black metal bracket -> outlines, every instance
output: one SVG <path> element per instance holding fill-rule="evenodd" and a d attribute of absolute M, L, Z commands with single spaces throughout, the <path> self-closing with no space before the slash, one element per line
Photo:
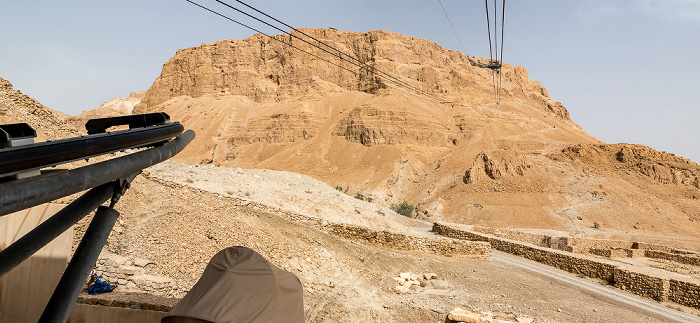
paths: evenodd
<path fill-rule="evenodd" d="M 114 193 L 111 199 L 110 208 L 113 208 L 114 206 L 119 200 L 130 186 L 131 182 L 142 172 L 140 171 L 138 172 L 118 180 L 119 185 L 115 186 Z"/>
<path fill-rule="evenodd" d="M 88 134 L 106 133 L 108 128 L 116 126 L 128 125 L 130 129 L 141 128 L 150 126 L 166 124 L 170 122 L 170 116 L 163 112 L 157 112 L 159 113 L 154 113 L 134 115 L 115 117 L 92 119 L 86 122 L 85 127 Z"/>
<path fill-rule="evenodd" d="M 15 124 L 8 124 L 0 125 L 0 147 L 10 147 L 17 146 L 17 143 L 23 144 L 25 142 L 33 143 L 37 135 L 36 131 L 27 123 L 17 123 Z"/>

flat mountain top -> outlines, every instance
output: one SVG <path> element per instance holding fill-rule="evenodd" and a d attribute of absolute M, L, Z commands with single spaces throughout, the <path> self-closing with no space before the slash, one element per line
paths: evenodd
<path fill-rule="evenodd" d="M 196 140 L 174 159 L 191 164 L 278 170 L 303 174 L 334 186 L 347 187 L 353 196 L 358 193 L 385 206 L 405 200 L 417 207 L 416 217 L 429 221 L 440 220 L 497 227 L 552 229 L 593 235 L 601 227 L 622 233 L 696 237 L 700 230 L 700 166 L 688 160 L 638 145 L 608 145 L 586 133 L 540 83 L 529 79 L 526 68 L 504 64 L 499 75 L 485 67 L 489 61 L 448 50 L 430 41 L 383 31 L 357 33 L 324 29 L 304 29 L 300 31 L 339 49 L 358 63 L 359 67 L 338 59 L 313 46 L 286 35 L 267 37 L 259 34 L 243 40 L 227 40 L 180 50 L 169 60 L 134 112 L 164 111 L 198 133 Z M 502 79 L 501 104 L 494 103 L 493 77 Z M 397 77 L 403 84 L 393 82 L 378 71 Z M 285 44 L 290 43 L 316 56 L 309 55 Z"/>

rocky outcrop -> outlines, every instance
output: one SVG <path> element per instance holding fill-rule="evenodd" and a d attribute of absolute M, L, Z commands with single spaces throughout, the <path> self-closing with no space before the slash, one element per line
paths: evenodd
<path fill-rule="evenodd" d="M 511 152 L 504 150 L 498 150 L 488 154 L 484 152 L 479 153 L 476 158 L 470 169 L 465 172 L 464 181 L 467 184 L 472 184 L 487 177 L 493 180 L 498 180 L 506 176 L 523 176 L 528 169 L 533 165 L 526 159 Z"/>
<path fill-rule="evenodd" d="M 670 153 L 657 151 L 649 147 L 639 145 L 625 144 L 601 145 L 589 145 L 579 144 L 564 148 L 561 153 L 553 154 L 549 157 L 556 160 L 565 160 L 580 163 L 603 170 L 614 169 L 618 171 L 634 171 L 662 184 L 672 184 L 700 188 L 700 165 L 689 160 Z"/>
<path fill-rule="evenodd" d="M 475 97 L 464 94 L 492 91 L 489 83 L 483 81 L 490 78 L 490 70 L 473 65 L 470 60 L 480 60 L 444 48 L 431 41 L 378 30 L 361 33 L 323 29 L 312 29 L 302 28 L 293 35 L 305 38 L 302 33 L 309 35 L 344 52 L 343 60 L 320 49 L 288 35 L 266 36 L 258 34 L 243 40 L 227 40 L 179 50 L 163 67 L 161 74 L 155 81 L 138 107 L 138 111 L 147 110 L 172 98 L 185 95 L 196 98 L 208 94 L 242 95 L 259 102 L 275 102 L 299 96 L 306 92 L 316 78 L 335 84 L 344 89 L 376 94 L 390 88 L 398 88 L 404 90 L 408 87 L 432 95 L 438 95 L 445 101 L 466 104 L 484 101 L 481 96 Z M 570 118 L 567 110 L 558 102 L 552 100 L 540 83 L 529 80 L 527 72 L 523 67 L 504 65 L 502 69 L 505 95 L 517 97 L 530 101 L 540 109 L 566 120 Z M 400 79 L 401 85 L 393 81 L 394 77 Z M 298 51 L 296 47 L 311 54 Z"/>
<path fill-rule="evenodd" d="M 12 84 L 8 81 L 4 79 L 0 78 L 0 90 L 5 90 L 5 91 L 13 89 Z"/>
<path fill-rule="evenodd" d="M 418 142 L 432 146 L 452 146 L 451 137 L 452 130 L 429 118 L 420 118 L 403 109 L 397 110 L 379 106 L 364 105 L 355 108 L 350 111 L 347 117 L 343 118 L 335 127 L 335 134 L 344 137 L 347 141 L 361 144 L 365 146 L 373 146 L 381 144 L 409 144 Z"/>
<path fill-rule="evenodd" d="M 19 90 L 15 90 L 10 82 L 0 78 L 0 124 L 5 124 L 25 122 L 37 131 L 37 136 L 36 141 L 52 140 L 76 136 L 80 134 L 73 126 L 66 122 L 65 118 L 58 113 L 48 108 L 37 101 L 23 94 Z"/>

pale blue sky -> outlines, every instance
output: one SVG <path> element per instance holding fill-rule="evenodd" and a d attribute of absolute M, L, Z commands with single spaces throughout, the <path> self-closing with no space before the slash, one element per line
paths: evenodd
<path fill-rule="evenodd" d="M 532 79 L 540 81 L 553 99 L 561 101 L 570 112 L 572 119 L 591 134 L 608 143 L 626 142 L 642 144 L 700 161 L 700 19 L 700 0 L 507 0 L 504 61 L 527 68 Z M 225 39 L 241 39 L 252 35 L 251 31 L 202 10 L 182 0 L 64 1 L 7 1 L 0 11 L 0 76 L 12 82 L 15 87 L 53 109 L 74 115 L 85 109 L 92 109 L 113 98 L 127 96 L 131 91 L 146 90 L 159 74 L 163 63 L 173 56 L 177 49 Z M 449 49 L 461 50 L 437 0 L 388 1 L 374 0 L 336 1 L 332 0 L 284 1 L 277 0 L 257 1 L 249 0 L 248 3 L 295 27 L 328 27 L 359 32 L 380 29 L 431 40 Z M 483 0 L 442 0 L 469 55 L 488 56 L 488 44 Z M 246 22 L 251 21 L 209 0 L 198 1 Z M 280 33 L 259 24 L 251 23 L 265 32 L 273 34 Z"/>

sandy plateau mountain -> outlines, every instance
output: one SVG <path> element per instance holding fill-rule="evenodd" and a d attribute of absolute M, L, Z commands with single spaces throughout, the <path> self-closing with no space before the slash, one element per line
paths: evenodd
<path fill-rule="evenodd" d="M 417 206 L 417 218 L 500 227 L 565 230 L 576 234 L 630 237 L 654 241 L 673 240 L 687 248 L 700 249 L 700 166 L 692 161 L 642 146 L 625 144 L 608 145 L 588 134 L 569 118 L 568 111 L 537 82 L 529 79 L 525 68 L 504 64 L 502 72 L 503 90 L 500 105 L 495 105 L 491 71 L 481 66 L 487 61 L 445 49 L 430 41 L 382 31 L 359 33 L 322 29 L 301 29 L 316 38 L 439 99 L 429 97 L 391 83 L 371 69 L 360 70 L 309 45 L 282 35 L 274 37 L 341 65 L 336 67 L 260 34 L 243 40 L 227 40 L 180 50 L 163 67 L 162 72 L 133 111 L 137 113 L 164 111 L 198 133 L 194 143 L 174 159 L 186 163 L 291 171 L 316 178 L 333 186 L 350 187 L 349 194 L 360 193 L 383 206 L 405 200 Z"/>

